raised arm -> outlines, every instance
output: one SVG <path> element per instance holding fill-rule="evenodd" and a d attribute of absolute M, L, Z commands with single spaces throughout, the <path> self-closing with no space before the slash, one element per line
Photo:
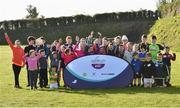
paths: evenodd
<path fill-rule="evenodd" d="M 171 60 L 175 61 L 176 59 L 176 54 L 174 52 L 172 56 L 171 55 Z"/>
<path fill-rule="evenodd" d="M 4 35 L 7 42 L 11 48 L 11 50 L 14 46 L 9 37 L 6 32 Z"/>

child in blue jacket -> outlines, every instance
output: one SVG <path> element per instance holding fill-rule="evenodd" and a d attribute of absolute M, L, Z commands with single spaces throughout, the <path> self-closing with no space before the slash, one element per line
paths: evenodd
<path fill-rule="evenodd" d="M 134 70 L 134 78 L 133 83 L 134 81 L 134 86 L 136 86 L 137 79 L 138 81 L 138 86 L 141 86 L 141 69 L 142 63 L 139 59 L 139 55 L 136 51 L 134 54 L 133 52 L 133 58 L 131 62 L 131 64 Z"/>

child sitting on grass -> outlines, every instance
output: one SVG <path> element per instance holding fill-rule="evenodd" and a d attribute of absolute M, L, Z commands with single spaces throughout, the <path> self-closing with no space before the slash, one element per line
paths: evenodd
<path fill-rule="evenodd" d="M 152 60 L 152 56 L 151 53 L 147 53 L 146 56 L 146 61 L 143 63 L 142 68 L 143 82 L 145 88 L 150 87 L 151 89 L 153 82 L 154 84 L 154 79 L 153 78 L 155 74 L 156 68 L 155 70 L 155 66 Z"/>
<path fill-rule="evenodd" d="M 50 81 L 50 89 L 57 89 L 59 87 L 57 81 L 58 79 L 57 68 L 54 64 L 51 68 L 50 72 L 49 70 L 50 79 L 49 77 Z"/>

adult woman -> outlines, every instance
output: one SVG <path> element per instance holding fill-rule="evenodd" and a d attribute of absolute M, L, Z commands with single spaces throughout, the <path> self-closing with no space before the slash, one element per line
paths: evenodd
<path fill-rule="evenodd" d="M 22 47 L 21 48 L 21 44 L 19 40 L 16 40 L 14 45 L 13 43 L 12 43 L 7 34 L 6 32 L 5 34 L 5 38 L 11 49 L 13 54 L 12 62 L 12 66 L 14 74 L 15 82 L 15 86 L 13 87 L 17 88 L 21 88 L 19 84 L 19 76 L 21 69 L 24 65 L 25 63 L 23 58 L 24 54 L 24 51 Z"/>

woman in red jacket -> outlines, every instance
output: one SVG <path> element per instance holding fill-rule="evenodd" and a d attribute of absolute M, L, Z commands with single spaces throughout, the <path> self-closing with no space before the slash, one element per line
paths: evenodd
<path fill-rule="evenodd" d="M 5 38 L 11 49 L 13 54 L 12 61 L 12 67 L 14 72 L 15 82 L 15 86 L 13 87 L 17 88 L 21 88 L 19 84 L 19 76 L 21 69 L 21 67 L 23 67 L 25 63 L 23 58 L 24 54 L 24 51 L 22 47 L 21 48 L 21 44 L 19 40 L 17 40 L 15 41 L 15 45 L 12 43 L 7 34 L 6 32 L 5 34 Z"/>

